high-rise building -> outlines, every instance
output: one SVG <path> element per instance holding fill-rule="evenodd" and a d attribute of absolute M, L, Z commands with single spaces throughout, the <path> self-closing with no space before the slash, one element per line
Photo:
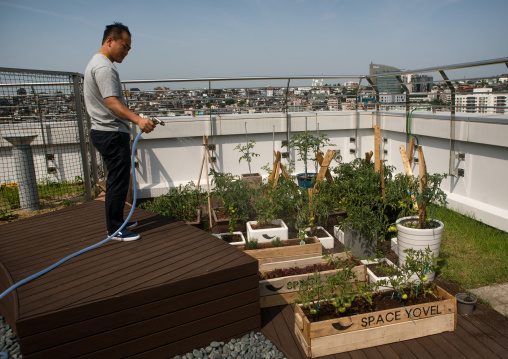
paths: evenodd
<path fill-rule="evenodd" d="M 410 83 L 411 87 L 410 91 L 413 92 L 430 92 L 432 88 L 433 76 L 423 75 L 410 75 Z"/>
<path fill-rule="evenodd" d="M 397 93 L 399 94 L 403 92 L 402 88 L 396 78 L 391 76 L 389 77 L 374 78 L 373 81 L 377 88 L 380 93 Z M 371 62 L 369 70 L 369 74 L 371 75 L 396 72 L 402 71 L 399 69 L 394 67 L 378 64 L 374 64 Z"/>

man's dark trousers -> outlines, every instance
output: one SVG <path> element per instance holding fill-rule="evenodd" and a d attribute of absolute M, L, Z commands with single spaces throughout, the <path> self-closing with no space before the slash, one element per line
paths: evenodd
<path fill-rule="evenodd" d="M 124 221 L 123 213 L 128 191 L 130 176 L 130 135 L 124 132 L 91 130 L 90 135 L 92 143 L 102 156 L 107 168 L 108 173 L 106 183 L 105 208 L 108 234 L 113 234 L 116 230 L 120 228 Z"/>

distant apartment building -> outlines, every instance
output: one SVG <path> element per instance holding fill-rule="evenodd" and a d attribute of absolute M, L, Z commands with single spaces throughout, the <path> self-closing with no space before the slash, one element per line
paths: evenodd
<path fill-rule="evenodd" d="M 377 85 L 378 93 L 387 93 L 400 94 L 403 92 L 401 87 L 395 76 L 390 76 L 388 77 L 382 77 L 373 79 L 374 84 Z M 398 72 L 402 70 L 394 67 L 378 64 L 374 64 L 371 62 L 369 69 L 369 75 Z"/>
<path fill-rule="evenodd" d="M 347 82 L 344 82 L 343 87 L 350 90 L 350 89 L 354 89 L 359 87 L 359 82 L 351 81 Z"/>
<path fill-rule="evenodd" d="M 455 100 L 456 112 L 477 113 L 488 113 L 492 114 L 497 113 L 501 114 L 508 113 L 507 100 L 506 94 L 502 94 L 492 93 L 492 88 L 475 88 L 472 93 L 461 94 L 457 94 Z"/>
<path fill-rule="evenodd" d="M 415 93 L 430 92 L 432 88 L 433 76 L 423 75 L 410 75 L 408 80 L 409 84 L 407 85 L 409 89 L 409 91 Z"/>
<path fill-rule="evenodd" d="M 337 111 L 341 110 L 341 106 L 340 99 L 337 97 L 332 97 L 328 99 L 328 101 L 327 105 L 329 110 L 332 111 Z"/>

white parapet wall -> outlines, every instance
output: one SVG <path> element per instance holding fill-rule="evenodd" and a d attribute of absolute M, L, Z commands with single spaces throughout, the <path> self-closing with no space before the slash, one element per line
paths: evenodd
<path fill-rule="evenodd" d="M 137 172 L 139 198 L 155 197 L 167 193 L 169 188 L 193 181 L 198 182 L 203 156 L 203 135 L 208 136 L 208 143 L 216 146 L 210 154 L 217 159 L 214 165 L 218 171 L 239 174 L 249 172 L 246 161 L 239 162 L 240 153 L 234 149 L 240 143 L 244 145 L 248 139 L 256 141 L 253 151 L 261 156 L 252 158 L 251 166 L 253 172 L 259 172 L 265 177 L 269 174 L 261 168 L 273 164 L 273 151 L 288 151 L 281 145 L 287 138 L 288 130 L 290 135 L 307 130 L 325 133 L 334 145 L 322 150 L 333 149 L 340 152 L 343 162 L 348 162 L 374 149 L 374 125 L 381 125 L 381 158 L 400 172 L 404 171 L 399 150 L 400 145 L 406 145 L 410 138 L 406 132 L 406 115 L 404 111 L 394 111 L 377 113 L 369 111 L 316 112 L 283 114 L 279 113 L 161 118 L 167 126 L 160 126 L 150 134 L 143 135 L 138 144 L 137 160 L 139 165 Z M 456 114 L 453 121 L 449 113 L 436 113 L 415 111 L 412 116 L 411 132 L 418 137 L 419 145 L 423 147 L 428 173 L 455 173 L 459 168 L 464 170 L 464 177 L 449 176 L 441 186 L 448 193 L 449 207 L 508 232 L 508 191 L 504 185 L 508 172 L 508 115 Z M 289 160 L 295 161 L 296 173 L 304 171 L 303 163 L 297 160 L 295 150 L 291 149 Z M 206 172 L 203 168 L 200 184 L 206 187 Z M 418 175 L 418 164 L 413 164 L 413 174 Z M 465 159 L 460 161 L 457 157 L 457 153 L 464 153 Z M 312 161 L 308 169 L 311 173 L 315 168 Z M 333 161 L 331 166 L 339 164 Z"/>
<path fill-rule="evenodd" d="M 333 145 L 321 150 L 333 149 L 340 152 L 342 162 L 348 162 L 358 157 L 365 157 L 365 153 L 374 150 L 374 125 L 379 124 L 381 128 L 381 158 L 400 172 L 404 171 L 399 150 L 400 145 L 406 146 L 409 140 L 406 128 L 406 113 L 402 111 L 382 111 L 377 114 L 371 111 L 324 111 L 303 113 L 266 113 L 238 115 L 188 116 L 161 118 L 167 126 L 159 126 L 151 133 L 142 135 L 137 148 L 136 160 L 138 164 L 136 171 L 138 198 L 151 198 L 167 193 L 170 188 L 193 181 L 197 183 L 201 172 L 200 184 L 206 188 L 206 170 L 201 171 L 203 155 L 203 135 L 208 136 L 208 143 L 216 146 L 210 153 L 216 160 L 214 166 L 218 171 L 239 174 L 248 172 L 248 165 L 245 161 L 239 162 L 241 153 L 235 150 L 236 146 L 250 140 L 256 141 L 253 151 L 261 156 L 252 158 L 252 172 L 259 172 L 265 177 L 269 174 L 261 168 L 267 165 L 271 168 L 273 161 L 273 151 L 288 151 L 282 145 L 288 136 L 307 130 L 327 134 Z M 492 226 L 508 231 L 508 191 L 505 184 L 508 174 L 508 114 L 457 114 L 453 117 L 447 112 L 414 111 L 410 131 L 416 136 L 423 149 L 428 173 L 456 173 L 458 169 L 464 170 L 464 176 L 448 177 L 441 186 L 447 192 L 449 205 L 452 209 L 476 218 Z M 76 128 L 63 122 L 44 124 L 45 146 L 40 126 L 20 126 L 20 131 L 39 135 L 32 144 L 38 180 L 67 181 L 81 175 L 80 165 L 79 138 Z M 0 150 L 3 171 L 14 167 L 11 146 L 1 137 L 9 134 L 0 125 Z M 58 172 L 48 175 L 44 154 L 65 146 L 64 154 L 58 155 L 50 164 L 55 166 Z M 284 162 L 294 161 L 296 173 L 304 172 L 303 162 L 297 161 L 296 152 L 292 148 Z M 0 181 L 14 181 L 18 180 L 5 173 L 0 173 Z M 309 172 L 315 172 L 314 162 L 309 161 Z M 412 170 L 417 175 L 419 165 L 413 163 Z M 464 154 L 464 160 L 457 157 L 458 153 Z M 133 137 L 137 135 L 136 129 L 132 128 Z M 338 165 L 337 161 L 332 161 L 332 167 Z M 59 136 L 53 136 L 58 131 Z"/>

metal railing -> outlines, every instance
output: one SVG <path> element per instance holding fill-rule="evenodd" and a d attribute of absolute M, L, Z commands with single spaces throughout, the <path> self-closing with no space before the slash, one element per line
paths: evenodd
<path fill-rule="evenodd" d="M 86 122 L 87 117 L 82 95 L 83 76 L 77 73 L 0 68 L 0 214 L 4 215 L 20 210 L 36 210 L 71 204 L 77 200 L 90 200 L 92 196 L 92 189 L 98 178 L 95 151 L 90 145 Z"/>
<path fill-rule="evenodd" d="M 215 78 L 131 80 L 122 81 L 129 107 L 136 113 L 152 116 L 205 116 L 257 113 L 285 113 L 288 117 L 290 112 L 345 111 L 375 111 L 377 121 L 381 112 L 396 109 L 405 110 L 407 116 L 411 108 L 424 106 L 430 111 L 450 111 L 450 159 L 454 149 L 455 112 L 508 113 L 506 101 L 501 99 L 493 102 L 458 103 L 456 99 L 473 93 L 461 87 L 472 81 L 484 81 L 494 88 L 484 95 L 488 97 L 507 97 L 508 85 L 496 83 L 502 75 L 481 78 L 477 77 L 456 79 L 449 79 L 445 71 L 500 64 L 508 65 L 508 58 L 502 58 L 468 63 L 372 75 L 338 75 Z M 30 145 L 34 161 L 33 168 L 36 174 L 36 190 L 40 208 L 71 201 L 79 197 L 89 199 L 93 197 L 92 190 L 105 171 L 96 163 L 101 160 L 90 144 L 88 136 L 90 123 L 84 107 L 82 90 L 83 76 L 77 73 L 0 68 L 0 201 L 0 214 L 22 208 L 19 185 L 21 181 L 13 154 L 15 145 L 7 141 L 4 137 L 36 135 Z M 411 93 L 402 76 L 427 73 L 439 73 L 443 80 L 425 81 L 442 89 L 437 92 Z M 394 77 L 402 90 L 400 94 L 384 94 L 378 91 L 377 78 Z M 155 84 L 160 85 L 152 90 L 133 90 L 135 86 L 151 86 Z M 261 81 L 264 86 L 254 86 Z"/>

